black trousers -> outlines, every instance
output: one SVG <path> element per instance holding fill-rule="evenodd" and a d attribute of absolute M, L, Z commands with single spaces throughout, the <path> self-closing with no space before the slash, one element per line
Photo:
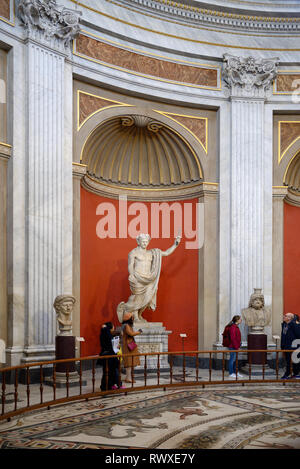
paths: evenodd
<path fill-rule="evenodd" d="M 113 385 L 119 385 L 119 361 L 118 359 L 113 357 L 111 358 L 105 359 L 105 354 L 102 359 L 100 361 L 103 369 L 103 373 L 101 383 L 100 389 L 103 391 L 109 390 L 111 389 Z"/>
<path fill-rule="evenodd" d="M 291 373 L 291 368 L 292 368 L 292 373 L 294 375 L 298 375 L 300 372 L 300 363 L 292 363 L 292 366 L 293 367 L 291 367 L 292 355 L 294 351 L 294 349 L 290 351 L 292 352 L 284 352 L 285 359 L 286 363 L 286 369 L 285 373 L 286 375 L 290 375 Z M 300 353 L 300 348 L 298 351 L 299 355 Z"/>

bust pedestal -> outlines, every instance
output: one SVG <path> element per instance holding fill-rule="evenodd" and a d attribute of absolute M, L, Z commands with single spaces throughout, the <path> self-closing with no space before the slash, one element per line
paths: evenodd
<path fill-rule="evenodd" d="M 67 387 L 67 380 L 70 387 L 79 385 L 79 375 L 77 371 L 75 366 L 75 362 L 64 362 L 56 364 L 56 387 Z M 56 343 L 56 360 L 68 359 L 75 358 L 75 337 L 67 335 L 60 335 L 56 337 L 55 345 Z M 53 375 L 51 378 L 48 378 L 44 381 L 48 384 L 53 386 Z M 82 381 L 82 385 L 87 383 Z M 67 370 L 68 372 L 68 380 L 67 377 Z"/>
<path fill-rule="evenodd" d="M 267 352 L 252 352 L 250 358 L 250 353 L 248 353 L 248 362 L 243 368 L 243 372 L 249 375 L 250 373 L 250 363 L 251 365 L 251 377 L 259 379 L 263 379 L 262 378 L 264 368 L 264 375 L 266 380 L 269 377 L 273 377 L 274 373 L 267 364 Z M 268 350 L 267 339 L 267 335 L 263 333 L 249 333 L 248 336 L 248 342 L 247 349 L 252 350 Z"/>
<path fill-rule="evenodd" d="M 248 349 L 251 350 L 267 350 L 267 335 L 265 334 L 248 334 Z M 248 362 L 249 362 L 254 365 L 259 365 L 266 364 L 267 354 L 263 352 L 252 352 L 250 357 L 248 352 Z"/>
<path fill-rule="evenodd" d="M 138 346 L 139 353 L 168 352 L 168 335 L 172 333 L 171 331 L 167 331 L 162 323 L 146 322 L 134 322 L 134 330 L 142 329 L 143 333 L 135 337 L 135 340 Z M 158 367 L 158 355 L 147 356 L 147 370 L 156 370 Z M 169 369 L 168 355 L 159 355 L 159 363 L 160 371 L 168 371 Z M 145 357 L 140 356 L 140 366 L 135 367 L 134 371 L 144 371 Z"/>

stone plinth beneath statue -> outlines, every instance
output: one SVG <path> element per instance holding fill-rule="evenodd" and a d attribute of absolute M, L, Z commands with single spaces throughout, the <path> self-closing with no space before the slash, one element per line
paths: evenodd
<path fill-rule="evenodd" d="M 79 386 L 80 380 L 79 375 L 76 369 L 75 362 L 69 361 L 71 362 L 65 362 L 57 363 L 56 365 L 55 382 L 57 387 L 66 387 L 67 385 L 70 387 L 75 386 Z M 70 335 L 57 335 L 56 338 L 56 360 L 68 359 L 75 358 L 75 337 Z M 53 386 L 53 376 L 45 379 L 45 383 L 49 385 Z M 82 381 L 82 385 L 86 385 L 86 381 Z"/>
<path fill-rule="evenodd" d="M 248 344 L 247 346 L 248 350 L 254 350 L 253 352 L 247 354 L 248 363 L 243 367 L 243 373 L 250 375 L 250 369 L 251 371 L 251 377 L 254 379 L 263 379 L 263 377 L 267 379 L 274 376 L 274 370 L 271 369 L 267 363 L 267 352 L 255 352 L 255 350 L 266 350 L 268 349 L 267 340 L 267 334 L 250 333 L 248 336 Z"/>
<path fill-rule="evenodd" d="M 166 330 L 162 323 L 138 322 L 134 322 L 134 330 L 142 329 L 143 333 L 141 335 L 135 336 L 135 340 L 138 346 L 139 353 L 147 353 L 168 352 L 168 337 L 172 332 Z M 147 356 L 147 370 L 156 370 L 158 367 L 158 355 Z M 168 354 L 159 356 L 159 366 L 161 371 L 165 371 L 169 370 Z M 134 371 L 144 371 L 145 357 L 140 356 L 140 365 L 134 368 Z"/>
<path fill-rule="evenodd" d="M 248 334 L 248 350 L 267 350 L 267 335 L 265 334 L 260 334 L 254 333 L 256 334 Z M 259 365 L 266 364 L 267 358 L 267 353 L 265 352 L 250 352 L 252 353 L 248 353 L 248 362 L 252 362 L 250 363 L 254 365 Z"/>

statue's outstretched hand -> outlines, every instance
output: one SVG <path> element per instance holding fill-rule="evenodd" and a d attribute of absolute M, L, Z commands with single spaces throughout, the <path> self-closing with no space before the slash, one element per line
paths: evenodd
<path fill-rule="evenodd" d="M 178 246 L 181 240 L 181 236 L 177 236 L 175 240 L 175 245 Z"/>

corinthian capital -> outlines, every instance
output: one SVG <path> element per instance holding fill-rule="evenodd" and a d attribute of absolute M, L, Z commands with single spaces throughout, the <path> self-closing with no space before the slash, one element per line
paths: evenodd
<path fill-rule="evenodd" d="M 64 42 L 64 46 L 68 46 L 72 40 L 76 37 L 80 30 L 79 21 L 80 12 L 63 7 L 57 5 L 56 0 L 19 0 L 18 11 L 20 20 L 29 31 L 36 31 L 43 32 L 47 38 L 55 37 L 60 39 Z"/>
<path fill-rule="evenodd" d="M 277 74 L 277 65 L 279 60 L 278 58 L 264 59 L 255 59 L 252 57 L 242 58 L 233 56 L 229 54 L 224 54 L 224 59 L 223 78 L 228 87 L 231 88 L 232 95 L 241 96 L 264 97 L 265 93 L 270 87 Z"/>

